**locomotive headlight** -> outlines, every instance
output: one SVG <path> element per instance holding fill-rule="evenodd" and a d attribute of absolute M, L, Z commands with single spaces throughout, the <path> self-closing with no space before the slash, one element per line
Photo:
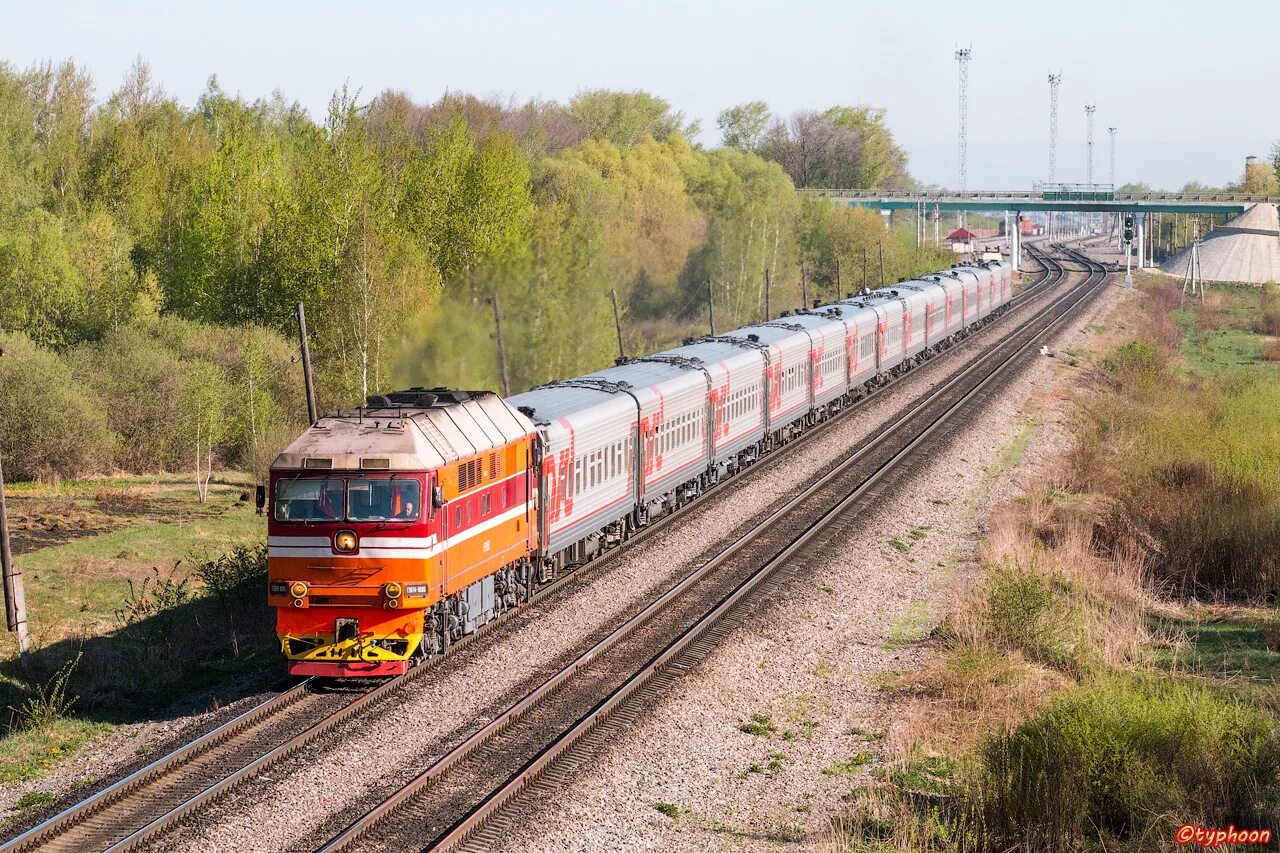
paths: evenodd
<path fill-rule="evenodd" d="M 425 597 L 427 593 L 427 584 L 407 584 L 405 587 L 405 595 L 411 597 Z"/>
<path fill-rule="evenodd" d="M 284 581 L 272 581 L 269 586 L 270 595 L 281 596 L 288 594 L 288 584 Z"/>
<path fill-rule="evenodd" d="M 299 581 L 294 581 L 289 587 L 289 593 L 296 599 L 300 599 L 306 596 L 308 590 L 308 586 L 305 582 Z"/>
<path fill-rule="evenodd" d="M 338 531 L 334 538 L 334 547 L 338 552 L 345 553 L 350 553 L 355 551 L 358 545 L 358 538 L 354 532 L 348 530 Z"/>
<path fill-rule="evenodd" d="M 403 592 L 402 584 L 395 582 L 391 582 L 384 585 L 383 592 L 386 598 L 390 600 L 394 600 L 400 598 Z"/>

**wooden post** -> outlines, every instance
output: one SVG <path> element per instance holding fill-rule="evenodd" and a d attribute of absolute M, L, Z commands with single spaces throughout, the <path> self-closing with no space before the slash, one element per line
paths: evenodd
<path fill-rule="evenodd" d="M 886 286 L 886 279 L 883 246 L 883 240 L 879 244 L 879 260 L 880 264 L 881 286 L 882 288 Z"/>
<path fill-rule="evenodd" d="M 620 315 L 616 293 L 616 289 L 611 289 L 611 296 L 618 346 L 620 360 L 625 360 L 626 358 L 620 321 Z"/>
<path fill-rule="evenodd" d="M 14 564 L 10 547 L 2 463 L 0 463 L 0 567 L 3 573 L 3 588 L 6 612 L 7 629 L 18 634 L 19 651 L 24 660 L 27 656 L 30 649 L 23 579 L 21 572 Z"/>
<path fill-rule="evenodd" d="M 807 268 L 802 264 L 801 271 L 802 306 L 803 307 L 807 307 L 809 303 L 808 301 L 807 288 Z"/>
<path fill-rule="evenodd" d="M 839 301 L 842 297 L 841 268 L 840 260 L 837 256 L 836 260 L 835 273 L 835 284 L 836 294 L 835 301 Z"/>
<path fill-rule="evenodd" d="M 713 337 L 716 333 L 715 324 L 713 294 L 712 281 L 708 278 L 707 283 L 708 309 L 710 333 Z"/>
<path fill-rule="evenodd" d="M 500 375 L 504 396 L 510 396 L 510 388 L 507 361 L 501 325 L 501 318 L 498 300 L 496 294 L 490 297 L 495 325 L 495 333 Z"/>
<path fill-rule="evenodd" d="M 863 249 L 862 280 L 862 293 L 866 293 L 868 291 L 867 284 L 868 283 L 867 274 L 868 254 L 866 248 Z"/>
<path fill-rule="evenodd" d="M 771 319 L 770 306 L 770 293 L 771 283 L 769 270 L 765 267 L 764 272 L 764 317 L 765 323 Z"/>
<path fill-rule="evenodd" d="M 306 400 L 310 424 L 315 424 L 318 419 L 317 405 L 312 374 L 305 314 L 304 303 L 298 302 L 296 308 L 296 313 L 300 339 L 300 345 L 305 387 Z"/>

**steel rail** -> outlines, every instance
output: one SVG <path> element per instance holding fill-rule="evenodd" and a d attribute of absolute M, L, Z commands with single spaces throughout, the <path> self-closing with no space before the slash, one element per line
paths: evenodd
<path fill-rule="evenodd" d="M 987 374 L 852 491 L 725 598 L 568 730 L 561 733 L 518 773 L 486 796 L 429 849 L 446 849 L 465 839 L 585 733 L 633 694 L 661 668 L 692 646 L 702 635 L 853 502 L 874 486 L 887 471 L 893 468 L 999 376 L 1022 354 L 1105 282 L 1107 273 L 1100 267 L 1091 267 L 1086 283 L 1054 300 L 1025 325 L 1031 326 L 1074 295 L 1075 299 L 1013 352 L 988 370 Z M 347 849 L 468 757 L 505 730 L 600 656 L 637 631 L 670 604 L 756 540 L 769 529 L 873 452 L 924 409 L 944 396 L 1018 338 L 1025 326 L 1008 334 L 942 386 L 926 394 L 870 442 L 769 515 L 767 519 L 696 570 L 541 685 L 433 763 L 428 769 L 370 810 L 319 849 L 324 853 Z M 1063 266 L 1045 262 L 1045 280 L 1052 269 L 1065 276 Z M 1100 270 L 1102 277 L 1095 283 L 1093 279 Z"/>
<path fill-rule="evenodd" d="M 94 815 L 113 806 L 189 764 L 194 759 L 216 749 L 253 726 L 261 726 L 308 695 L 315 680 L 309 679 L 250 709 L 82 801 L 72 805 L 0 846 L 0 853 L 34 850 L 53 842 Z M 199 789 L 131 833 L 123 827 L 124 836 L 105 850 L 118 851 L 132 849 L 169 828 L 173 824 L 332 731 L 335 727 L 372 708 L 432 669 L 448 656 L 435 656 L 406 673 L 369 690 L 326 717 L 320 719 L 286 741 L 271 748 L 210 785 Z M 543 601 L 553 592 L 584 575 L 586 569 L 595 572 L 621 556 L 629 547 L 655 535 L 704 502 L 695 500 L 651 523 L 623 543 L 537 589 L 534 600 Z M 752 466 L 722 483 L 739 487 L 759 472 L 773 467 L 792 452 L 816 439 L 826 426 L 842 418 L 915 371 L 911 370 L 871 391 L 818 426 L 809 430 Z M 1056 285 L 1064 274 L 1061 267 L 1052 268 L 1044 264 L 1040 276 L 1005 305 L 1013 309 L 1039 293 L 1045 284 Z M 451 654 L 485 634 L 520 609 L 512 609 L 451 646 Z M 976 338 L 972 333 L 939 354 L 945 355 L 966 346 Z"/>

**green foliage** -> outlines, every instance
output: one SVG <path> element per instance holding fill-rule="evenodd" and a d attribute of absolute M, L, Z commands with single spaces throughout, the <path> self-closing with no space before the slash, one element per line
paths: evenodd
<path fill-rule="evenodd" d="M 776 732 L 776 727 L 770 717 L 760 714 L 752 714 L 749 720 L 739 724 L 738 728 L 741 732 L 757 736 L 769 737 Z"/>
<path fill-rule="evenodd" d="M 52 352 L 36 345 L 22 333 L 0 333 L 0 449 L 6 476 L 12 479 L 54 479 L 99 472 L 112 457 L 113 443 L 99 398 L 75 382 L 70 368 Z"/>
<path fill-rule="evenodd" d="M 68 693 L 68 683 L 81 659 L 81 654 L 77 653 L 74 657 L 66 661 L 43 683 L 28 683 L 27 696 L 17 707 L 11 707 L 13 714 L 11 727 L 28 731 L 36 731 L 45 729 L 62 719 L 78 701 L 78 697 Z"/>
<path fill-rule="evenodd" d="M 1078 671 L 1083 665 L 1077 634 L 1077 621 L 1066 598 L 1069 588 L 1062 578 L 1049 578 L 1033 569 L 1013 564 L 993 568 L 987 588 L 990 628 L 994 638 L 1003 648 L 1020 651 L 1030 659 L 1067 671 Z"/>
<path fill-rule="evenodd" d="M 654 804 L 655 810 L 672 819 L 678 819 L 680 812 L 679 807 L 675 804 L 664 802 L 658 802 Z"/>
<path fill-rule="evenodd" d="M 676 135 L 692 138 L 698 131 L 697 122 L 687 122 L 683 113 L 673 110 L 667 101 L 643 91 L 623 92 L 604 90 L 589 90 L 578 93 L 569 103 L 569 112 L 593 138 L 605 140 L 620 148 L 638 144 L 648 135 L 662 142 Z"/>
<path fill-rule="evenodd" d="M 157 568 L 153 568 L 152 575 L 143 577 L 142 582 L 135 584 L 132 579 L 128 579 L 128 593 L 123 603 L 116 611 L 117 620 L 125 627 L 132 626 L 180 607 L 192 600 L 193 594 L 188 586 L 189 580 L 186 576 L 177 577 L 177 566 L 165 575 Z"/>
<path fill-rule="evenodd" d="M 255 546 L 236 545 L 231 551 L 213 558 L 203 559 L 195 564 L 193 572 L 210 594 L 225 600 L 253 585 L 265 582 L 267 575 L 267 548 L 264 542 Z M 256 585 L 253 590 L 255 594 L 261 591 Z"/>
<path fill-rule="evenodd" d="M 1159 353 L 1154 344 L 1148 341 L 1134 340 L 1121 346 L 1105 359 L 1103 363 L 1104 369 L 1122 379 L 1133 381 L 1149 381 L 1159 376 L 1161 365 Z"/>
<path fill-rule="evenodd" d="M 15 803 L 14 807 L 20 811 L 37 808 L 52 804 L 54 800 L 53 796 L 47 792 L 41 791 L 28 791 L 19 797 Z"/>
<path fill-rule="evenodd" d="M 1269 714 L 1194 686 L 1165 682 L 1150 684 L 1115 676 L 1057 698 L 1046 710 L 991 742 L 982 753 L 980 767 L 969 781 L 956 824 L 968 850 L 1063 849 L 1150 838 L 1170 838 L 1179 823 L 1193 822 L 1209 826 L 1273 826 L 1279 818 L 1280 784 L 1274 769 L 1280 765 L 1280 731 Z"/>
<path fill-rule="evenodd" d="M 721 111 L 717 117 L 717 126 L 722 134 L 722 143 L 725 147 L 747 152 L 752 152 L 758 149 L 763 140 L 771 119 L 767 104 L 762 101 L 752 101 Z"/>
<path fill-rule="evenodd" d="M 253 101 L 227 93 L 214 77 L 191 108 L 165 95 L 141 60 L 97 108 L 91 79 L 71 62 L 20 70 L 0 63 L 0 329 L 54 350 L 74 374 L 64 393 L 107 416 L 83 419 L 85 436 L 66 441 L 60 424 L 20 476 L 86 474 L 111 465 L 130 471 L 183 470 L 226 464 L 260 472 L 298 426 L 297 368 L 291 365 L 295 304 L 306 303 L 322 408 L 347 405 L 394 383 L 495 387 L 498 383 L 491 299 L 501 306 L 513 389 L 601 368 L 614 354 L 610 292 L 618 292 L 631 350 L 670 344 L 702 325 L 708 281 L 721 325 L 754 323 L 764 316 L 766 273 L 774 313 L 800 306 L 799 264 L 813 273 L 813 295 L 833 295 L 835 261 L 850 269 L 863 250 L 884 244 L 891 275 L 950 260 L 918 252 L 874 215 L 798 202 L 795 182 L 903 183 L 906 164 L 878 109 L 840 106 L 802 122 L 771 127 L 767 105 L 756 100 L 724 111 L 725 148 L 708 152 L 689 144 L 698 127 L 663 99 L 645 92 L 583 90 L 567 104 L 536 102 L 516 106 L 454 93 L 426 105 L 389 91 L 364 104 L 344 86 L 319 122 L 279 94 Z M 796 150 L 820 141 L 817 171 L 795 171 Z M 12 395 L 0 407 L 11 412 L 20 405 Z"/>

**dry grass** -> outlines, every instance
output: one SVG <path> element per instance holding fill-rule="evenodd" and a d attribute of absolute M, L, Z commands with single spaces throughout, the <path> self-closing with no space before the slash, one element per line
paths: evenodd
<path fill-rule="evenodd" d="M 1280 752 L 1273 716 L 1280 703 L 1268 699 L 1280 664 L 1267 650 L 1280 648 L 1280 617 L 1272 609 L 1170 600 L 1191 593 L 1223 599 L 1274 594 L 1280 550 L 1280 480 L 1276 482 L 1280 388 L 1254 379 L 1178 375 L 1170 367 L 1183 353 L 1177 288 L 1149 288 L 1138 315 L 1122 319 L 1143 329 L 1143 338 L 1115 349 L 1097 372 L 1081 372 L 1073 442 L 1050 477 L 1025 486 L 1024 495 L 993 513 L 980 555 L 988 577 L 962 599 L 937 634 L 939 652 L 919 671 L 898 682 L 904 710 L 886 738 L 887 763 L 878 781 L 853 793 L 849 810 L 832 823 L 826 843 L 834 851 L 946 849 L 1068 849 L 1086 842 L 1142 850 L 1163 846 L 1171 808 L 1183 818 L 1275 817 L 1243 806 L 1275 788 L 1270 763 Z M 1196 309 L 1193 326 L 1201 332 L 1231 327 L 1231 299 L 1217 295 Z M 1176 757 L 1190 749 L 1222 776 L 1206 788 L 1200 772 Z M 1148 813 L 1149 804 L 1164 805 L 1167 813 Z M 1248 741 L 1247 755 L 1232 745 Z"/>

